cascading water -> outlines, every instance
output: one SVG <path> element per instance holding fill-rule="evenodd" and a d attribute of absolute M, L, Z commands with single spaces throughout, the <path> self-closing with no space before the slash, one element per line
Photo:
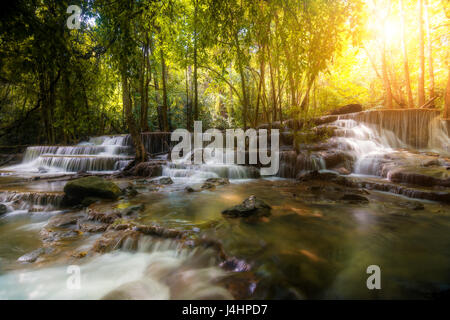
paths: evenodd
<path fill-rule="evenodd" d="M 233 150 L 225 149 L 215 149 L 214 152 L 218 152 L 220 156 L 205 161 L 205 163 L 199 164 L 193 164 L 193 156 L 195 151 L 187 153 L 182 159 L 173 161 L 164 166 L 163 167 L 163 175 L 175 178 L 186 178 L 192 181 L 210 178 L 248 179 L 258 177 L 258 172 L 257 168 L 233 164 L 227 164 L 224 159 L 226 159 L 226 155 L 234 152 Z M 211 150 L 205 147 L 204 152 L 210 152 Z"/>
<path fill-rule="evenodd" d="M 439 117 L 439 111 L 416 109 L 412 110 L 377 110 L 339 116 L 338 120 L 331 124 L 336 126 L 335 135 L 331 140 L 337 144 L 338 149 L 351 151 L 355 159 L 354 173 L 359 174 L 388 177 L 390 171 L 396 167 L 400 162 L 404 165 L 421 166 L 426 156 L 418 157 L 409 153 L 418 151 L 427 152 L 434 152 L 446 156 L 450 151 L 450 140 L 447 129 Z M 436 164 L 445 164 L 445 159 L 439 159 Z"/>
<path fill-rule="evenodd" d="M 75 146 L 40 146 L 28 147 L 24 156 L 23 163 L 19 165 L 3 168 L 5 170 L 24 172 L 36 172 L 43 173 L 50 172 L 107 171 L 119 170 L 128 164 L 131 158 L 130 154 L 131 150 L 130 146 L 126 144 L 127 142 L 127 136 L 101 136 L 92 138 L 87 142 L 83 142 Z"/>

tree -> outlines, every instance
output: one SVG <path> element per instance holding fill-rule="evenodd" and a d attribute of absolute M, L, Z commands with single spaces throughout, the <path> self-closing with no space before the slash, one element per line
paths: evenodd
<path fill-rule="evenodd" d="M 404 0 L 400 0 L 400 10 L 401 14 L 402 30 L 401 39 L 402 37 L 402 45 L 404 64 L 404 72 L 408 102 L 408 108 L 413 108 L 414 106 L 413 98 L 410 81 L 410 75 L 408 57 L 406 43 L 405 39 L 406 37 L 405 19 Z"/>
<path fill-rule="evenodd" d="M 418 91 L 418 102 L 419 106 L 425 105 L 425 100 L 424 77 L 425 69 L 424 46 L 424 37 L 423 14 L 423 0 L 418 0 L 418 4 L 419 8 L 418 13 L 419 35 L 419 68 Z"/>

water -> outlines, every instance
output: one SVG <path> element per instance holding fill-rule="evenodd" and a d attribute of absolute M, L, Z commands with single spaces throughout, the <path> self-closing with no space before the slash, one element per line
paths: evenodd
<path fill-rule="evenodd" d="M 450 210 L 449 204 L 415 199 L 376 191 L 361 194 L 370 199 L 368 203 L 353 204 L 338 200 L 347 192 L 355 192 L 327 181 L 303 182 L 271 177 L 261 179 L 256 168 L 221 163 L 213 160 L 200 165 L 190 164 L 190 154 L 179 161 L 169 162 L 163 166 L 163 175 L 173 178 L 174 184 L 158 186 L 126 180 L 116 181 L 123 186 L 132 183 L 140 192 L 136 197 L 97 205 L 100 210 L 110 211 L 138 204 L 145 206 L 135 220 L 142 224 L 153 224 L 189 232 L 193 238 L 205 237 L 219 241 L 230 260 L 225 268 L 216 250 L 203 247 L 190 248 L 179 241 L 143 236 L 135 242 L 126 239 L 120 249 L 105 253 L 91 252 L 93 245 L 102 237 L 102 233 L 81 232 L 53 243 L 43 242 L 42 231 L 48 229 L 48 220 L 69 215 L 83 215 L 83 211 L 60 208 L 65 181 L 29 181 L 29 176 L 76 172 L 80 170 L 108 172 L 120 169 L 127 164 L 130 148 L 129 137 L 93 137 L 87 142 L 72 147 L 50 146 L 28 148 L 22 165 L 2 169 L 5 175 L 0 176 L 0 203 L 6 205 L 7 213 L 0 216 L 0 299 L 229 299 L 233 298 L 264 299 L 395 299 L 402 298 L 427 299 L 447 294 L 450 289 Z M 391 116 L 369 113 L 342 116 L 329 126 L 334 128 L 334 134 L 328 141 L 326 152 L 346 152 L 351 160 L 351 173 L 369 181 L 390 178 L 390 173 L 399 166 L 412 168 L 417 171 L 448 166 L 448 131 L 431 111 L 421 119 L 411 111 L 404 119 L 394 112 Z M 323 151 L 311 150 L 281 152 L 280 177 L 294 177 L 301 172 L 329 169 Z M 224 218 L 220 211 L 240 203 L 252 194 L 270 204 L 272 216 L 256 221 Z M 368 265 L 377 265 L 381 268 L 382 290 L 367 290 Z M 200 187 L 207 178 L 229 178 L 231 184 L 192 193 L 184 191 L 187 186 Z M 155 152 L 167 148 L 165 133 L 146 135 L 147 147 Z M 67 289 L 69 265 L 78 265 L 81 271 L 81 288 L 76 290 Z M 21 263 L 19 258 L 41 248 L 49 251 L 32 263 Z M 74 232 L 76 225 L 65 228 L 50 228 L 57 232 Z M 423 132 L 412 127 L 412 122 L 423 127 Z M 89 253 L 83 258 L 76 257 L 81 252 Z M 48 173 L 38 173 L 40 167 Z"/>

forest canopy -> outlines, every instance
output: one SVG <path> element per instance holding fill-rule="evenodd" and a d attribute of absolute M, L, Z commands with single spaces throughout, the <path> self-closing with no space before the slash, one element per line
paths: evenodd
<path fill-rule="evenodd" d="M 449 77 L 450 7 L 448 0 L 229 0 L 225 1 L 207 0 L 89 0 L 85 1 L 37 0 L 17 0 L 11 2 L 8 9 L 3 11 L 0 25 L 0 145 L 75 143 L 94 135 L 172 130 L 176 128 L 192 128 L 194 120 L 202 120 L 204 128 L 252 127 L 293 118 L 309 118 L 318 116 L 341 105 L 357 103 L 367 108 L 408 108 L 433 107 L 443 110 L 443 118 L 450 118 L 450 81 Z M 70 5 L 81 7 L 80 28 L 69 29 L 68 21 L 73 13 L 67 10 Z"/>

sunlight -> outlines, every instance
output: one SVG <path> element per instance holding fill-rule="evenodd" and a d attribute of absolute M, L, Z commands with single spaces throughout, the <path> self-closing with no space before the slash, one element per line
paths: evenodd
<path fill-rule="evenodd" d="M 399 20 L 395 20 L 391 19 L 385 23 L 384 30 L 383 30 L 386 41 L 391 44 L 400 43 L 401 40 L 402 28 L 401 24 Z"/>

